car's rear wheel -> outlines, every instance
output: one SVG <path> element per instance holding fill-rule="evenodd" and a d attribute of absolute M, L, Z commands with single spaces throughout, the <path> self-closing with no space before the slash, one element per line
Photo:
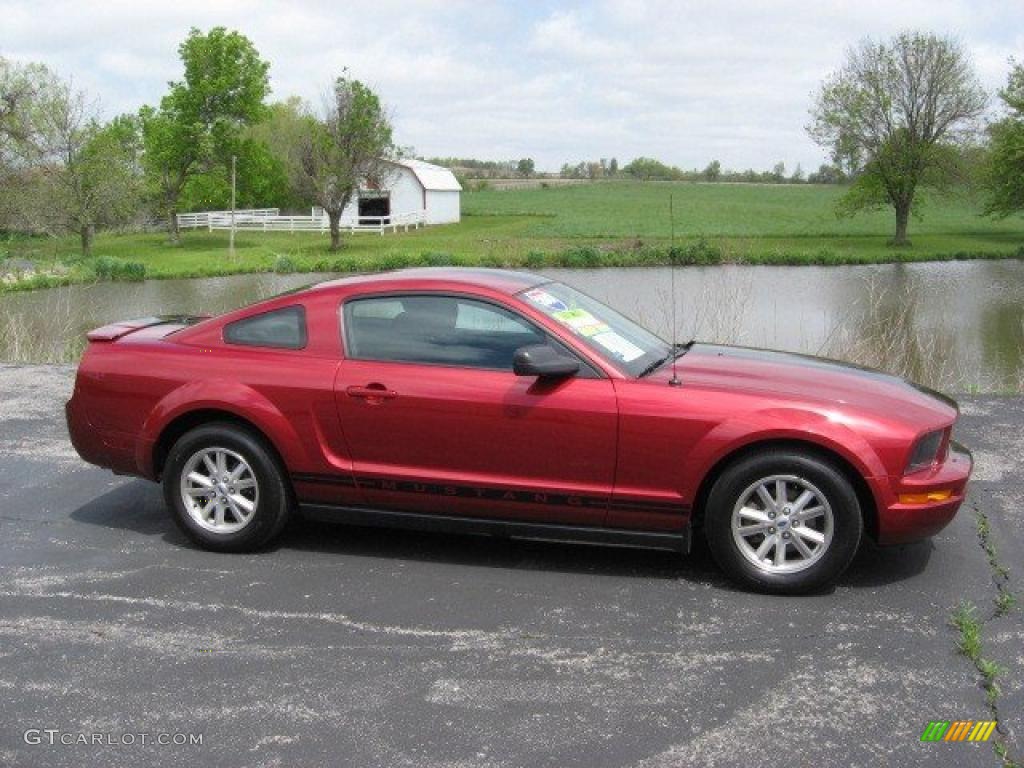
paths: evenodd
<path fill-rule="evenodd" d="M 265 545 L 283 528 L 290 511 L 290 492 L 278 460 L 259 437 L 231 424 L 215 423 L 196 428 L 183 435 L 172 447 L 164 468 L 163 481 L 165 499 L 178 525 L 191 540 L 207 549 L 229 552 L 252 551 Z"/>
<path fill-rule="evenodd" d="M 863 521 L 856 493 L 842 472 L 825 459 L 796 452 L 773 450 L 743 458 L 726 468 L 716 481 L 709 494 L 705 519 L 705 532 L 712 554 L 721 567 L 735 580 L 761 591 L 782 594 L 796 594 L 820 589 L 833 583 L 847 567 L 855 554 L 862 535 Z"/>

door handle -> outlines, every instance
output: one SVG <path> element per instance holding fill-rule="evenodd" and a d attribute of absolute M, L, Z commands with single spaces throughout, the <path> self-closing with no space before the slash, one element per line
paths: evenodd
<path fill-rule="evenodd" d="M 372 384 L 365 386 L 350 386 L 346 388 L 346 394 L 351 397 L 365 399 L 368 403 L 377 404 L 385 400 L 397 398 L 398 394 L 396 391 L 387 389 L 382 384 Z"/>

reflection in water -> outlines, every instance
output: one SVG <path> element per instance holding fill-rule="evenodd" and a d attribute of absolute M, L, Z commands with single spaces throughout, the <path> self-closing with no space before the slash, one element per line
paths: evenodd
<path fill-rule="evenodd" d="M 947 391 L 1024 391 L 1024 261 L 1009 260 L 838 267 L 717 266 L 680 268 L 677 273 L 677 337 L 822 354 L 888 370 Z M 0 296 L 0 360 L 71 361 L 81 353 L 85 330 L 113 321 L 159 313 L 217 313 L 327 277 L 323 275 L 277 275 L 263 274 L 189 280 L 149 281 L 137 284 L 107 283 Z M 544 274 L 569 283 L 635 317 L 664 336 L 670 336 L 672 312 L 669 272 L 666 268 L 633 268 L 629 269 L 547 270 Z"/>
<path fill-rule="evenodd" d="M 850 267 L 777 267 L 733 266 L 680 268 L 677 275 L 677 337 L 763 347 L 823 355 L 880 368 L 946 391 L 1024 392 L 1024 261 L 1008 260 L 877 265 Z M 671 330 L 668 269 L 549 270 L 547 275 L 566 281 L 640 319 L 668 338 Z"/>
<path fill-rule="evenodd" d="M 955 356 L 955 337 L 951 329 L 945 326 L 937 326 L 925 331 L 920 330 L 919 316 L 928 299 L 927 292 L 919 281 L 904 270 L 898 270 L 886 286 L 874 275 L 864 278 L 864 288 L 857 303 L 835 326 L 836 332 L 824 349 L 829 356 L 888 371 L 913 380 L 945 388 L 955 387 L 967 379 L 967 374 Z"/>
<path fill-rule="evenodd" d="M 980 317 L 983 367 L 996 373 L 1003 380 L 1012 381 L 1016 378 L 1018 391 L 1024 391 L 1024 301 L 1001 300 L 992 302 L 982 308 Z"/>
<path fill-rule="evenodd" d="M 330 275 L 306 274 L 292 275 L 256 274 L 199 279 L 154 280 L 138 283 L 99 283 L 0 296 L 0 360 L 39 362 L 62 362 L 77 359 L 85 347 L 85 331 L 114 321 L 163 314 L 219 314 L 287 290 L 325 279 Z"/>

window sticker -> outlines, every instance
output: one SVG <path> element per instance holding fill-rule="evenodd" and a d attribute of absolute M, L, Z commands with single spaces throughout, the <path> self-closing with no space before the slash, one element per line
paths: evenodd
<path fill-rule="evenodd" d="M 553 312 L 564 311 L 568 310 L 568 306 L 561 300 L 541 289 L 537 288 L 526 292 L 525 295 L 528 299 L 547 308 Z"/>
<path fill-rule="evenodd" d="M 640 357 L 644 354 L 643 350 L 615 332 L 609 330 L 593 336 L 593 340 L 600 345 L 619 357 L 625 362 L 630 362 Z"/>
<path fill-rule="evenodd" d="M 580 335 L 590 337 L 609 331 L 609 327 L 586 310 L 575 308 L 552 313 L 554 317 Z"/>

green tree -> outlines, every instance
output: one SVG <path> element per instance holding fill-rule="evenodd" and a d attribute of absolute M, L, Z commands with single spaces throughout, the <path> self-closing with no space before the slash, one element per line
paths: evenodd
<path fill-rule="evenodd" d="M 818 170 L 809 174 L 807 178 L 808 183 L 817 184 L 837 184 L 845 181 L 845 176 L 842 171 L 837 165 L 831 164 L 821 164 Z"/>
<path fill-rule="evenodd" d="M 146 107 L 140 112 L 145 150 L 144 163 L 152 195 L 162 213 L 167 216 L 172 242 L 180 241 L 176 217 L 182 195 L 192 177 L 219 164 L 223 168 L 229 166 L 231 155 L 240 155 L 243 129 L 263 117 L 265 98 L 269 92 L 268 63 L 262 60 L 252 43 L 243 34 L 217 26 L 205 34 L 194 27 L 178 50 L 184 66 L 184 78 L 171 84 L 158 109 Z"/>
<path fill-rule="evenodd" d="M 905 32 L 888 41 L 865 40 L 848 51 L 844 65 L 822 84 L 811 112 L 813 120 L 807 131 L 818 143 L 831 149 L 834 160 L 857 177 L 837 210 L 850 215 L 862 209 L 893 207 L 897 220 L 892 245 L 908 246 L 907 229 L 919 184 L 940 186 L 951 178 L 959 148 L 971 136 L 988 100 L 961 45 L 955 40 L 917 32 Z"/>
<path fill-rule="evenodd" d="M 653 178 L 664 179 L 671 179 L 674 175 L 674 169 L 653 158 L 643 157 L 638 157 L 633 160 L 623 168 L 626 173 L 642 181 L 647 181 Z"/>
<path fill-rule="evenodd" d="M 24 208 L 26 194 L 30 195 L 34 189 L 35 176 L 32 169 L 35 141 L 35 115 L 37 108 L 55 88 L 58 81 L 43 65 L 14 63 L 0 57 L 0 229 L 17 228 Z"/>
<path fill-rule="evenodd" d="M 341 76 L 335 82 L 321 117 L 308 116 L 304 123 L 303 135 L 297 145 L 295 158 L 289 164 L 293 172 L 296 189 L 321 206 L 328 215 L 331 235 L 331 252 L 341 248 L 340 218 L 342 213 L 362 184 L 385 186 L 394 169 L 387 159 L 393 152 L 392 127 L 378 96 L 360 81 Z"/>
<path fill-rule="evenodd" d="M 581 162 L 577 164 L 564 163 L 561 168 L 560 173 L 560 177 L 564 178 L 579 179 L 585 178 L 586 174 L 586 166 L 585 162 Z"/>
<path fill-rule="evenodd" d="M 265 203 L 259 203 L 291 210 L 308 209 L 314 201 L 297 188 L 295 181 L 298 170 L 295 166 L 300 156 L 300 148 L 306 138 L 312 118 L 312 110 L 300 97 L 292 96 L 286 100 L 269 104 L 262 120 L 246 130 L 245 136 L 255 142 L 265 145 L 268 154 L 267 167 L 261 172 L 268 175 Z"/>
<path fill-rule="evenodd" d="M 984 178 L 987 195 L 985 213 L 999 217 L 1005 217 L 1015 212 L 1024 210 L 1024 64 L 1013 63 L 1007 86 L 998 93 L 1008 112 L 1006 116 L 989 127 L 990 148 L 985 165 Z"/>
<path fill-rule="evenodd" d="M 270 207 L 287 208 L 308 207 L 292 194 L 283 161 L 271 152 L 271 148 L 264 142 L 250 137 L 245 137 L 234 144 L 234 153 L 237 158 L 236 189 L 236 206 L 241 209 Z M 231 186 L 230 167 L 217 162 L 204 172 L 191 176 L 182 189 L 178 205 L 182 211 L 227 209 L 231 200 Z"/>
<path fill-rule="evenodd" d="M 517 164 L 517 170 L 520 175 L 525 178 L 529 178 L 533 176 L 535 171 L 535 164 L 533 158 L 521 158 Z"/>
<path fill-rule="evenodd" d="M 712 182 L 716 182 L 720 180 L 722 172 L 720 160 L 712 160 L 704 170 L 703 169 L 702 175 L 705 181 Z"/>
<path fill-rule="evenodd" d="M 10 169 L 23 159 L 25 145 L 32 136 L 33 128 L 32 116 L 34 107 L 44 92 L 51 90 L 56 81 L 52 74 L 41 64 L 20 65 L 0 57 L 0 173 Z"/>
<path fill-rule="evenodd" d="M 200 125 L 186 121 L 174 109 L 170 98 L 165 97 L 159 110 L 148 106 L 140 109 L 139 118 L 142 129 L 144 152 L 143 161 L 148 195 L 159 213 L 167 217 L 169 235 L 173 244 L 180 241 L 176 215 L 180 209 L 179 201 L 187 182 L 202 170 L 211 154 L 211 141 Z"/>
<path fill-rule="evenodd" d="M 106 124 L 99 122 L 96 110 L 83 92 L 77 91 L 67 82 L 55 81 L 47 87 L 32 111 L 30 135 L 24 154 L 28 160 L 16 206 L 16 216 L 23 228 L 55 235 L 71 232 L 80 237 L 82 255 L 90 256 L 95 233 L 100 227 L 124 224 L 137 213 L 141 178 L 139 130 L 135 117 L 122 116 Z"/>

